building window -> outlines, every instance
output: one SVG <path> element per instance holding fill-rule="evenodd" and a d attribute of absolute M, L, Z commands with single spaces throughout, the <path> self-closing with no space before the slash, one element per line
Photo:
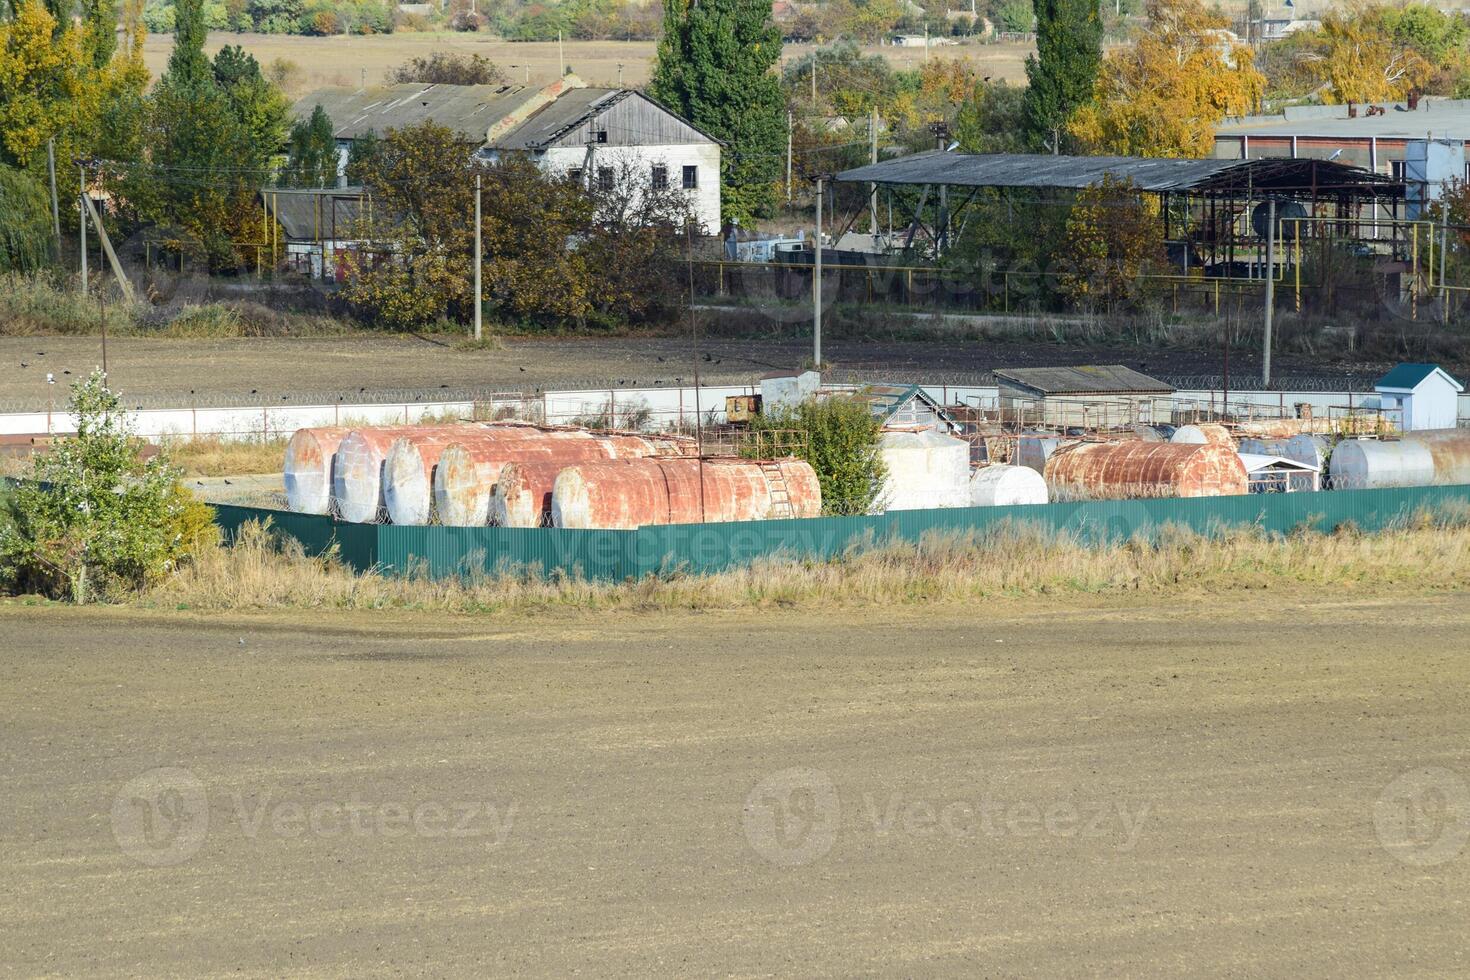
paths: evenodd
<path fill-rule="evenodd" d="M 1395 181 L 1401 181 L 1405 180 L 1405 162 L 1401 160 L 1390 161 L 1390 170 L 1391 178 Z"/>
<path fill-rule="evenodd" d="M 567 176 L 570 182 L 578 184 L 582 184 L 583 180 L 583 170 L 580 168 L 570 168 L 567 172 Z"/>
<path fill-rule="evenodd" d="M 612 190 L 614 185 L 614 170 L 610 167 L 597 167 L 597 183 L 599 190 L 606 191 Z"/>
<path fill-rule="evenodd" d="M 652 189 L 659 191 L 668 189 L 668 171 L 666 165 L 653 165 L 651 183 Z"/>
<path fill-rule="evenodd" d="M 596 131 L 596 142 L 600 144 L 606 144 L 608 141 L 608 134 L 605 129 Z"/>
<path fill-rule="evenodd" d="M 698 188 L 698 166 L 686 165 L 682 167 L 682 189 L 689 190 Z"/>

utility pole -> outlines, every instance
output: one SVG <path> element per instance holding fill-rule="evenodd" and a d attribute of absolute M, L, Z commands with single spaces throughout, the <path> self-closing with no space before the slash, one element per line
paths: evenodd
<path fill-rule="evenodd" d="M 879 235 L 878 222 L 878 193 L 876 181 L 871 181 L 869 188 L 870 232 L 876 244 Z M 870 110 L 870 163 L 875 165 L 878 161 L 878 137 L 877 133 L 878 117 L 876 106 L 872 106 Z"/>
<path fill-rule="evenodd" d="M 621 90 L 623 83 L 623 71 L 624 67 L 623 63 L 617 63 L 617 87 Z"/>
<path fill-rule="evenodd" d="M 56 179 L 54 137 L 48 140 L 47 151 L 48 172 L 53 216 L 53 224 L 57 250 L 56 257 L 60 261 L 62 243 L 61 230 L 59 219 L 59 202 Z"/>
<path fill-rule="evenodd" d="M 816 176 L 816 230 L 814 238 L 813 307 L 814 349 L 814 368 L 820 372 L 822 362 L 821 349 L 822 303 L 822 233 L 824 182 L 824 174 Z"/>
<path fill-rule="evenodd" d="M 792 167 L 793 147 L 794 115 L 792 110 L 788 108 L 788 125 L 786 159 L 786 199 L 789 208 L 792 202 Z"/>
<path fill-rule="evenodd" d="M 85 165 L 79 165 L 80 183 L 79 205 L 80 221 L 80 256 L 81 290 L 84 297 L 88 295 L 88 264 L 87 241 L 87 213 Z"/>
<path fill-rule="evenodd" d="M 561 30 L 558 31 L 558 51 L 560 67 L 560 72 L 559 79 L 565 77 L 566 73 L 566 69 L 563 42 L 563 34 Z"/>
<path fill-rule="evenodd" d="M 474 287 L 474 308 L 473 319 L 474 339 L 478 344 L 482 339 L 482 240 L 481 203 L 482 179 L 480 174 L 476 174 L 475 203 Z"/>
<path fill-rule="evenodd" d="M 1265 311 L 1263 347 L 1263 366 L 1262 371 L 1263 387 L 1269 387 L 1271 375 L 1272 330 L 1273 324 L 1274 300 L 1276 216 L 1276 206 L 1274 198 L 1267 201 L 1268 210 L 1267 215 L 1268 220 L 1266 260 Z"/>
<path fill-rule="evenodd" d="M 817 71 L 817 55 L 814 50 L 812 57 L 812 62 L 810 82 L 810 97 L 813 108 L 817 106 L 817 81 L 816 77 Z"/>
<path fill-rule="evenodd" d="M 1447 226 L 1448 212 L 1448 203 L 1441 201 L 1441 236 L 1439 262 L 1439 273 L 1441 300 L 1440 315 L 1441 325 L 1447 324 L 1448 318 L 1449 295 L 1446 280 Z"/>

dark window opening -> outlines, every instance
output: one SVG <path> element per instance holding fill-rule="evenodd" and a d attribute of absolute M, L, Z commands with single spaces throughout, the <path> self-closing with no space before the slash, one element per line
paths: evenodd
<path fill-rule="evenodd" d="M 583 170 L 580 168 L 572 168 L 567 171 L 567 176 L 570 181 L 574 183 L 581 184 L 583 180 Z"/>
<path fill-rule="evenodd" d="M 613 190 L 614 180 L 614 173 L 612 168 L 608 167 L 599 167 L 597 170 L 597 182 L 599 190 L 608 191 Z"/>
<path fill-rule="evenodd" d="M 599 130 L 596 134 L 596 142 L 600 144 L 606 144 L 608 141 L 608 134 L 606 130 Z"/>
<path fill-rule="evenodd" d="M 666 166 L 660 165 L 654 165 L 652 168 L 652 178 L 651 182 L 653 190 L 665 190 L 668 186 L 668 171 Z"/>
<path fill-rule="evenodd" d="M 688 190 L 698 188 L 698 170 L 697 166 L 687 165 L 682 167 L 682 188 Z"/>

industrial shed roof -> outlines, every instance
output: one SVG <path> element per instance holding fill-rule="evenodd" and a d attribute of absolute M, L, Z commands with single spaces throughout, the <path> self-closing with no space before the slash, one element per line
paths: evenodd
<path fill-rule="evenodd" d="M 1424 363 L 1401 363 L 1387 373 L 1376 383 L 1375 388 L 1380 390 L 1403 391 L 1412 391 L 1427 378 L 1437 373 L 1441 375 L 1458 391 L 1465 390 L 1462 385 L 1436 364 Z"/>
<path fill-rule="evenodd" d="M 1401 196 L 1404 186 L 1381 174 L 1331 161 L 1304 159 L 1177 159 L 1099 156 L 1095 157 L 1015 154 L 956 154 L 936 150 L 897 158 L 841 172 L 835 178 L 840 181 L 909 185 L 942 184 L 947 186 L 1080 189 L 1100 182 L 1105 175 L 1129 179 L 1143 191 L 1236 192 L 1250 188 L 1261 190 L 1367 191 L 1380 196 Z"/>
<path fill-rule="evenodd" d="M 314 241 L 354 236 L 356 224 L 361 212 L 362 187 L 322 189 L 270 189 L 262 191 L 263 200 L 281 226 L 288 239 Z"/>
<path fill-rule="evenodd" d="M 1176 389 L 1168 384 L 1121 365 L 1085 365 L 1081 366 L 1002 369 L 996 369 L 993 373 L 1001 384 L 1029 389 L 1044 395 L 1109 394 L 1172 394 Z"/>
<path fill-rule="evenodd" d="M 918 385 L 888 384 L 871 384 L 862 386 L 855 391 L 854 397 L 866 401 L 874 415 L 885 425 L 906 425 L 937 424 L 953 434 L 958 434 L 962 428 L 941 405 Z"/>
<path fill-rule="evenodd" d="M 532 149 L 545 146 L 600 112 L 634 93 L 628 90 L 597 88 L 582 88 L 565 93 L 554 102 L 536 113 L 525 122 L 494 142 L 496 149 Z"/>
<path fill-rule="evenodd" d="M 365 88 L 331 87 L 316 90 L 297 102 L 292 112 L 299 118 L 308 118 L 316 105 L 321 105 L 333 121 L 336 139 L 352 139 L 373 131 L 379 134 L 431 120 L 474 141 L 483 141 L 492 126 L 542 97 L 540 88 L 516 85 L 438 85 L 419 83 L 399 83 Z"/>

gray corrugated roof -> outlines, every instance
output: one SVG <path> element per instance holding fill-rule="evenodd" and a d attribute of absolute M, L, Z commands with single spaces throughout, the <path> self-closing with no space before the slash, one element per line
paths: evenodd
<path fill-rule="evenodd" d="M 435 85 L 419 83 L 400 83 L 366 88 L 330 87 L 310 93 L 295 104 L 293 111 L 298 118 L 308 117 L 316 105 L 321 105 L 333 121 L 336 138 L 351 139 L 372 131 L 378 134 L 431 120 L 437 124 L 453 130 L 468 141 L 483 142 L 491 126 L 538 97 L 540 88 L 516 85 Z"/>
<path fill-rule="evenodd" d="M 263 198 L 289 239 L 312 241 L 318 240 L 318 234 L 324 239 L 353 237 L 357 220 L 360 214 L 362 189 L 357 187 L 320 190 L 310 189 L 269 189 L 261 191 Z"/>
<path fill-rule="evenodd" d="M 1094 394 L 1172 394 L 1176 389 L 1170 385 L 1121 365 L 1082 365 L 1084 366 L 997 369 L 992 373 L 1003 383 L 1008 382 L 1049 395 Z"/>
<path fill-rule="evenodd" d="M 1130 178 L 1141 190 L 1158 191 L 1187 188 L 1202 179 L 1239 165 L 1243 161 L 1214 159 L 1192 160 L 1115 157 L 1088 157 L 1016 154 L 965 154 L 927 151 L 849 170 L 836 175 L 838 181 L 874 181 L 891 184 L 947 184 L 952 186 L 1031 187 L 1083 188 L 1099 182 L 1105 174 Z"/>
<path fill-rule="evenodd" d="M 553 103 L 540 110 L 519 126 L 493 142 L 494 149 L 510 150 L 539 148 L 552 142 L 590 117 L 634 93 L 627 90 L 596 88 L 581 88 L 565 93 Z"/>
<path fill-rule="evenodd" d="M 928 151 L 838 173 L 836 180 L 907 185 L 940 184 L 975 187 L 1022 187 L 1080 189 L 1100 182 L 1105 175 L 1130 179 L 1139 190 L 1153 192 L 1176 191 L 1224 194 L 1267 190 L 1278 193 L 1307 191 L 1344 193 L 1360 197 L 1402 196 L 1405 186 L 1387 176 L 1333 161 L 1289 158 L 1235 159 L 1164 159 L 1125 157 L 1089 157 L 1012 154 L 973 155 Z"/>

